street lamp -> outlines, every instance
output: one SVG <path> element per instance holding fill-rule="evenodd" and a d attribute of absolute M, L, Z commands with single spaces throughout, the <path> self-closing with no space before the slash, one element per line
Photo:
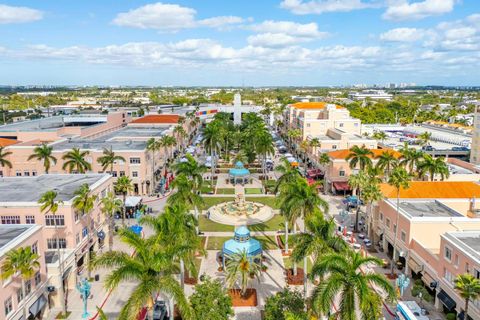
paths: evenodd
<path fill-rule="evenodd" d="M 81 283 L 77 283 L 76 287 L 79 292 L 80 292 L 82 300 L 83 300 L 83 310 L 82 319 L 86 319 L 90 316 L 87 310 L 87 304 L 88 298 L 90 294 L 91 285 L 85 277 L 84 279 L 79 282 Z"/>

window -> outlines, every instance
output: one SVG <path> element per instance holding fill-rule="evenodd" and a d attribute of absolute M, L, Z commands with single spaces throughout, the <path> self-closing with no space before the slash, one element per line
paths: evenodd
<path fill-rule="evenodd" d="M 79 221 L 80 217 L 80 214 L 82 213 L 75 211 L 74 216 L 75 222 Z"/>
<path fill-rule="evenodd" d="M 117 171 L 112 171 L 111 173 L 112 177 L 117 177 Z"/>
<path fill-rule="evenodd" d="M 474 277 L 478 279 L 480 279 L 480 271 L 476 269 L 474 269 Z"/>
<path fill-rule="evenodd" d="M 6 316 L 10 314 L 13 310 L 12 298 L 10 297 L 6 299 L 4 303 L 5 315 Z"/>
<path fill-rule="evenodd" d="M 389 229 L 390 227 L 390 220 L 388 217 L 386 220 L 386 225 Z"/>
<path fill-rule="evenodd" d="M 50 249 L 57 249 L 57 244 L 58 242 L 58 247 L 61 249 L 65 249 L 66 247 L 66 239 L 62 238 L 60 238 L 57 243 L 57 240 L 58 239 L 47 239 L 47 248 Z"/>
<path fill-rule="evenodd" d="M 119 171 L 119 176 L 121 177 L 125 176 L 125 171 Z"/>
<path fill-rule="evenodd" d="M 4 171 L 0 170 L 0 176 L 3 177 L 3 172 Z"/>
<path fill-rule="evenodd" d="M 80 235 L 78 232 L 76 235 L 76 244 L 79 244 L 80 242 Z"/>
<path fill-rule="evenodd" d="M 21 171 L 17 170 L 16 172 L 16 176 L 22 176 L 22 175 Z"/>
<path fill-rule="evenodd" d="M 24 171 L 24 176 L 30 176 L 30 172 L 28 171 Z"/>
<path fill-rule="evenodd" d="M 1 223 L 4 224 L 20 224 L 20 216 L 2 216 L 1 219 Z"/>
<path fill-rule="evenodd" d="M 41 282 L 41 275 L 39 271 L 38 270 L 35 274 L 34 278 L 35 284 L 35 286 L 38 286 Z"/>
<path fill-rule="evenodd" d="M 469 266 L 468 262 L 466 263 L 465 264 L 465 272 L 468 273 L 470 272 Z"/>
<path fill-rule="evenodd" d="M 134 158 L 130 158 L 130 164 L 139 164 L 141 163 L 140 158 L 136 157 L 132 157 Z"/>
<path fill-rule="evenodd" d="M 36 170 L 32 170 L 32 176 L 37 176 L 37 174 Z"/>
<path fill-rule="evenodd" d="M 136 171 L 132 171 L 132 177 L 138 177 L 138 172 Z"/>
<path fill-rule="evenodd" d="M 18 288 L 17 291 L 17 302 L 20 303 L 23 299 L 24 298 L 23 295 L 22 288 Z"/>
<path fill-rule="evenodd" d="M 64 215 L 46 215 L 45 217 L 46 225 L 49 226 L 65 226 Z"/>
<path fill-rule="evenodd" d="M 340 123 L 339 126 L 339 127 L 343 127 L 344 125 L 344 123 Z"/>
<path fill-rule="evenodd" d="M 307 123 L 306 126 L 308 128 L 310 128 L 311 124 L 309 123 Z"/>
<path fill-rule="evenodd" d="M 37 254 L 38 254 L 38 244 L 36 241 L 31 247 L 31 249 L 32 253 Z"/>
<path fill-rule="evenodd" d="M 35 224 L 35 216 L 29 215 L 27 215 L 26 218 L 26 224 Z"/>
<path fill-rule="evenodd" d="M 354 126 L 357 127 L 358 127 L 359 124 L 358 123 L 354 123 Z"/>
<path fill-rule="evenodd" d="M 332 149 L 335 150 L 337 149 L 337 145 L 332 145 Z"/>
<path fill-rule="evenodd" d="M 382 222 L 384 218 L 383 213 L 380 213 L 380 219 Z"/>
<path fill-rule="evenodd" d="M 452 274 L 448 269 L 444 268 L 444 277 L 448 282 L 453 283 L 453 278 Z"/>
<path fill-rule="evenodd" d="M 393 226 L 393 231 L 395 234 L 397 230 L 397 226 L 395 223 Z"/>
<path fill-rule="evenodd" d="M 458 254 L 455 254 L 454 265 L 457 269 L 458 267 L 459 262 L 459 258 Z"/>
<path fill-rule="evenodd" d="M 25 280 L 25 293 L 27 297 L 31 292 L 31 280 L 27 280 L 26 282 Z"/>
<path fill-rule="evenodd" d="M 401 231 L 401 239 L 405 244 L 406 240 L 406 233 L 403 231 Z"/>
<path fill-rule="evenodd" d="M 82 230 L 82 237 L 84 238 L 88 236 L 88 228 L 86 227 L 85 226 Z"/>
<path fill-rule="evenodd" d="M 340 170 L 339 172 L 339 176 L 341 176 L 341 177 L 345 176 L 345 171 L 344 170 Z"/>
<path fill-rule="evenodd" d="M 446 260 L 451 261 L 452 259 L 452 252 L 450 248 L 446 247 L 445 248 L 445 256 L 444 254 Z"/>

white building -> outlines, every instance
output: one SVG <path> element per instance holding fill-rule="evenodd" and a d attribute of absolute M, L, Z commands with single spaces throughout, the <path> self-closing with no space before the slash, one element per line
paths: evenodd
<path fill-rule="evenodd" d="M 389 101 L 393 99 L 393 95 L 385 92 L 386 91 L 380 90 L 363 90 L 360 92 L 351 92 L 348 94 L 348 98 L 354 100 L 364 100 L 367 98 L 369 98 L 373 100 L 385 100 Z"/>

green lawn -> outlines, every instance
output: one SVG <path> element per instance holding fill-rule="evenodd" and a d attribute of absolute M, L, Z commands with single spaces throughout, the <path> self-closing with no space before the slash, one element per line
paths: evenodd
<path fill-rule="evenodd" d="M 199 227 L 200 231 L 215 232 L 233 232 L 234 230 L 234 226 L 221 224 L 208 219 L 208 218 L 202 215 L 200 216 L 199 217 Z"/>
<path fill-rule="evenodd" d="M 274 209 L 279 209 L 279 208 L 276 202 L 276 197 L 261 197 L 249 196 L 245 198 L 247 199 L 245 200 L 250 201 L 261 203 L 269 206 L 273 208 Z"/>
<path fill-rule="evenodd" d="M 290 257 L 286 257 L 282 260 L 284 260 L 285 269 L 287 269 L 292 268 L 292 261 Z M 312 269 L 312 263 L 310 258 L 308 258 L 307 261 L 307 273 L 310 273 Z M 297 267 L 302 268 L 303 268 L 303 259 L 301 262 L 297 263 Z"/>
<path fill-rule="evenodd" d="M 245 188 L 245 194 L 263 194 L 262 188 Z"/>
<path fill-rule="evenodd" d="M 284 223 L 284 219 L 282 216 L 278 215 L 274 215 L 271 219 L 265 222 L 258 224 L 253 225 L 249 225 L 248 228 L 252 231 L 276 231 L 280 229 L 283 229 Z"/>
<path fill-rule="evenodd" d="M 262 245 L 263 250 L 274 250 L 279 249 L 279 248 L 276 241 L 275 236 L 254 236 L 253 238 L 257 239 Z"/>
<path fill-rule="evenodd" d="M 235 194 L 235 189 L 233 188 L 217 188 L 216 190 L 216 194 Z"/>
<path fill-rule="evenodd" d="M 207 250 L 220 250 L 222 247 L 224 242 L 232 238 L 233 237 L 208 237 L 207 248 Z"/>
<path fill-rule="evenodd" d="M 291 234 L 290 234 L 288 239 L 289 249 L 289 250 L 293 249 L 293 238 Z M 283 243 L 285 243 L 285 235 L 281 235 L 280 237 L 281 237 Z"/>
<path fill-rule="evenodd" d="M 214 205 L 225 202 L 232 201 L 236 198 L 232 197 L 221 197 L 210 196 L 206 197 L 202 197 L 205 203 L 200 209 L 205 210 Z M 261 203 L 271 207 L 274 209 L 278 209 L 279 208 L 276 202 L 276 198 L 274 197 L 263 197 L 247 196 L 245 201 L 251 201 Z"/>

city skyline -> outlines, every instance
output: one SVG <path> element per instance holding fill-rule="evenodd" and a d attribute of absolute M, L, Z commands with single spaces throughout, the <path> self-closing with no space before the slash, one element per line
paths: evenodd
<path fill-rule="evenodd" d="M 373 1 L 353 0 L 331 1 L 271 0 L 258 3 L 224 3 L 220 1 L 131 1 L 104 1 L 97 3 L 90 1 L 62 4 L 58 1 L 1 1 L 0 6 L 0 61 L 1 68 L 0 85 L 157 85 L 214 86 L 219 85 L 244 86 L 318 86 L 363 83 L 414 82 L 420 85 L 447 85 L 478 86 L 478 75 L 470 71 L 480 67 L 480 15 L 473 0 Z"/>

